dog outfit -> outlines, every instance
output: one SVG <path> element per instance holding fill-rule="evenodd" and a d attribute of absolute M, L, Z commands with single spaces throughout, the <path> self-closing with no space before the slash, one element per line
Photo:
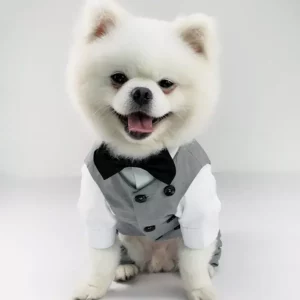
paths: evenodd
<path fill-rule="evenodd" d="M 222 245 L 219 230 L 219 214 L 221 205 L 216 193 L 216 183 L 211 171 L 210 160 L 199 144 L 194 141 L 189 144 L 176 149 L 166 149 L 144 160 L 133 160 L 111 156 L 107 148 L 104 144 L 94 147 L 86 158 L 82 171 L 82 181 L 79 208 L 86 223 L 90 247 L 101 249 L 108 248 L 115 244 L 116 232 L 130 236 L 146 236 L 153 240 L 161 241 L 182 236 L 185 246 L 194 249 L 200 249 L 208 246 L 217 239 L 217 249 L 211 261 L 212 265 L 217 266 L 220 258 Z"/>

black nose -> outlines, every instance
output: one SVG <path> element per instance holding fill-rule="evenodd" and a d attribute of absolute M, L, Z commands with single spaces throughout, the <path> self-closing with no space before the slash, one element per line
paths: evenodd
<path fill-rule="evenodd" d="M 131 92 L 131 96 L 134 101 L 140 106 L 149 104 L 152 99 L 153 99 L 153 95 L 150 89 L 143 87 L 137 87 Z"/>

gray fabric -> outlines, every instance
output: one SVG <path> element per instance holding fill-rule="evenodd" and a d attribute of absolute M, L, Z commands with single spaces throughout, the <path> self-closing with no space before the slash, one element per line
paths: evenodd
<path fill-rule="evenodd" d="M 119 173 L 104 181 L 94 163 L 94 151 L 99 147 L 96 147 L 90 152 L 85 161 L 91 175 L 103 193 L 111 209 L 116 216 L 117 220 L 117 231 L 125 235 L 134 236 L 147 236 L 154 240 L 165 240 L 173 238 L 181 237 L 181 232 L 179 225 L 178 218 L 174 218 L 171 222 L 167 222 L 172 215 L 175 215 L 180 201 L 197 175 L 204 166 L 211 163 L 205 152 L 198 143 L 195 141 L 180 148 L 174 158 L 174 162 L 176 166 L 177 173 L 172 183 L 176 190 L 174 196 L 165 196 L 164 189 L 167 185 L 155 179 L 142 189 L 136 189 Z M 219 234 L 215 253 L 210 262 L 214 267 L 218 266 L 222 248 L 221 234 Z M 125 247 L 121 245 L 121 264 L 134 263 L 129 256 Z M 134 197 L 138 195 L 145 195 L 148 197 L 146 203 L 137 203 Z M 148 233 L 144 231 L 145 227 L 154 225 L 157 228 L 153 231 Z"/>
<path fill-rule="evenodd" d="M 216 248 L 213 257 L 211 259 L 210 264 L 214 267 L 218 267 L 222 252 L 222 245 L 221 232 L 219 232 L 217 239 Z"/>
<path fill-rule="evenodd" d="M 179 225 L 178 218 L 174 218 L 171 222 L 167 222 L 172 215 L 175 215 L 180 201 L 203 166 L 211 164 L 205 152 L 198 143 L 195 141 L 180 148 L 174 158 L 174 162 L 176 166 L 177 173 L 172 183 L 176 190 L 175 194 L 167 197 L 164 193 L 164 188 L 168 185 L 155 179 L 145 187 L 138 190 L 133 188 L 120 173 L 117 174 L 106 180 L 103 180 L 94 163 L 93 157 L 95 149 L 92 150 L 85 161 L 91 175 L 103 193 L 111 209 L 116 216 L 118 222 L 117 229 L 121 234 L 132 236 L 142 236 L 146 235 L 153 240 L 164 240 L 181 236 L 181 230 L 177 228 Z M 138 195 L 145 195 L 148 197 L 146 203 L 137 203 L 134 197 Z M 144 227 L 155 226 L 156 230 L 149 232 L 145 232 Z"/>
<path fill-rule="evenodd" d="M 128 252 L 127 248 L 123 245 L 121 245 L 121 252 L 120 261 L 120 265 L 135 264 L 135 263 L 130 257 L 128 253 Z"/>

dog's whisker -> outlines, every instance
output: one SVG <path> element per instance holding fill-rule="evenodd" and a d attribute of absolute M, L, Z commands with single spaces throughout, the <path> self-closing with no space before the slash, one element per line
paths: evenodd
<path fill-rule="evenodd" d="M 102 108 L 104 107 L 99 107 L 94 113 L 93 111 L 93 116 L 97 115 L 98 114 L 101 116 L 103 116 L 110 110 L 109 107 L 106 107 Z"/>

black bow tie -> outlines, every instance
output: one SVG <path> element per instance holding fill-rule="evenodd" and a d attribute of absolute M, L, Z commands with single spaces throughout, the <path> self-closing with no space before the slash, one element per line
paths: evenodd
<path fill-rule="evenodd" d="M 125 158 L 119 157 L 115 157 L 110 154 L 106 146 L 107 145 L 102 144 L 94 153 L 94 162 L 99 172 L 103 178 L 105 180 L 109 178 L 118 173 L 127 167 L 134 167 L 143 169 L 150 173 L 154 177 L 159 180 L 167 184 L 171 184 L 176 174 L 176 168 L 173 160 L 169 153 L 166 149 L 157 154 L 142 160 L 133 160 Z"/>

